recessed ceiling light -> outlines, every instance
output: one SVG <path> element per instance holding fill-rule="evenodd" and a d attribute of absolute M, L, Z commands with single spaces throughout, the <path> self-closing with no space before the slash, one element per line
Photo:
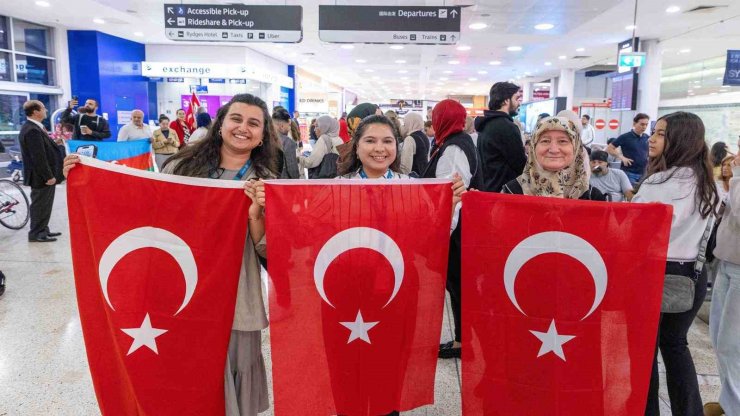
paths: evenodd
<path fill-rule="evenodd" d="M 524 72 L 525 77 L 526 76 L 530 76 L 531 74 L 531 72 Z"/>
<path fill-rule="evenodd" d="M 105 24 L 105 21 L 102 19 L 98 18 L 94 18 L 93 21 L 94 23 L 99 24 Z"/>
<path fill-rule="evenodd" d="M 667 14 L 668 13 L 675 13 L 680 11 L 681 10 L 679 6 L 671 6 L 666 9 Z"/>
<path fill-rule="evenodd" d="M 690 53 L 691 51 L 691 49 L 687 48 L 683 49 L 682 49 L 678 52 L 682 54 Z"/>
<path fill-rule="evenodd" d="M 584 52 L 585 50 L 585 48 L 581 47 L 580 47 L 575 50 L 578 52 Z"/>
<path fill-rule="evenodd" d="M 699 80 L 694 80 L 693 82 L 698 84 L 702 81 Z"/>
<path fill-rule="evenodd" d="M 452 65 L 456 65 L 460 63 L 460 61 L 456 60 L 452 60 L 448 61 L 448 64 Z"/>
<path fill-rule="evenodd" d="M 354 49 L 354 45 L 350 44 L 344 44 L 340 46 L 342 47 L 340 48 L 345 49 Z"/>
<path fill-rule="evenodd" d="M 400 50 L 404 49 L 404 46 L 400 45 L 394 45 L 390 46 L 391 49 L 396 50 Z"/>
<path fill-rule="evenodd" d="M 443 73 L 447 74 L 451 74 L 454 72 L 450 70 L 446 70 L 444 71 L 443 72 Z"/>
<path fill-rule="evenodd" d="M 558 59 L 563 60 L 567 59 L 567 56 L 564 55 L 560 55 L 558 58 Z"/>
<path fill-rule="evenodd" d="M 134 32 L 134 35 L 138 37 L 142 37 L 144 36 L 143 32 Z"/>
<path fill-rule="evenodd" d="M 625 30 L 632 30 L 636 29 L 636 26 L 634 25 L 629 25 L 625 27 Z"/>
<path fill-rule="evenodd" d="M 370 73 L 374 72 L 374 70 L 370 69 L 366 69 L 363 71 Z"/>
<path fill-rule="evenodd" d="M 395 63 L 398 64 L 404 64 L 407 62 L 404 60 L 396 60 Z"/>
<path fill-rule="evenodd" d="M 715 92 L 711 92 L 713 93 L 710 93 L 710 95 L 716 95 L 719 93 Z"/>
<path fill-rule="evenodd" d="M 381 78 L 378 76 L 373 76 L 372 79 L 374 80 L 378 80 Z"/>
<path fill-rule="evenodd" d="M 689 93 L 693 93 L 693 90 L 691 89 L 688 90 Z"/>
<path fill-rule="evenodd" d="M 495 65 L 493 66 L 500 65 L 501 65 L 502 62 L 500 61 L 492 61 L 488 63 L 491 65 Z"/>
<path fill-rule="evenodd" d="M 555 27 L 553 26 L 555 25 L 548 23 L 542 23 L 534 26 L 535 29 L 540 30 L 549 30 Z"/>
<path fill-rule="evenodd" d="M 468 77 L 468 80 L 473 82 L 478 80 L 478 79 L 474 77 L 470 77 L 469 79 Z"/>
<path fill-rule="evenodd" d="M 477 73 L 483 75 L 483 74 L 487 74 L 488 72 L 484 70 L 479 70 L 481 71 L 477 71 Z"/>
<path fill-rule="evenodd" d="M 723 80 L 723 77 L 717 77 L 716 80 Z"/>
<path fill-rule="evenodd" d="M 407 80 L 410 78 L 406 76 L 404 76 L 399 79 L 403 80 Z"/>
<path fill-rule="evenodd" d="M 552 64 L 552 63 L 548 61 L 549 62 L 545 62 L 544 65 L 547 66 L 551 66 Z"/>
<path fill-rule="evenodd" d="M 406 70 L 399 70 L 398 73 L 400 74 L 404 74 L 409 72 Z"/>
<path fill-rule="evenodd" d="M 469 28 L 473 30 L 480 30 L 484 29 L 489 26 L 485 23 L 480 22 L 476 22 L 469 25 Z"/>
<path fill-rule="evenodd" d="M 471 49 L 471 47 L 466 45 L 461 45 L 456 48 L 459 51 L 467 51 Z"/>
<path fill-rule="evenodd" d="M 446 77 L 442 77 L 438 78 L 440 81 L 446 81 L 449 79 Z"/>
<path fill-rule="evenodd" d="M 514 52 L 517 51 L 521 51 L 522 49 L 522 47 L 520 46 L 510 46 L 506 48 L 508 49 L 506 50 Z"/>
<path fill-rule="evenodd" d="M 43 7 L 50 7 L 50 3 L 46 1 L 37 1 L 34 3 L 38 6 Z"/>
<path fill-rule="evenodd" d="M 364 59 L 356 59 L 355 62 L 358 63 L 365 63 L 368 62 Z"/>

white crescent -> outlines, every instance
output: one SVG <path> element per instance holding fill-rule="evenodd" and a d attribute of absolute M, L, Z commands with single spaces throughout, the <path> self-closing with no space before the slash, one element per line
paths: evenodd
<path fill-rule="evenodd" d="M 522 314 L 527 315 L 519 305 L 517 301 L 514 288 L 517 275 L 522 266 L 531 259 L 539 255 L 549 253 L 560 253 L 570 256 L 582 263 L 589 271 L 594 281 L 595 287 L 595 295 L 592 307 L 581 320 L 593 313 L 603 300 L 607 285 L 607 271 L 603 259 L 597 250 L 587 241 L 570 233 L 551 231 L 533 235 L 520 242 L 511 252 L 506 261 L 504 271 L 504 283 L 507 294 L 513 304 Z"/>
<path fill-rule="evenodd" d="M 323 300 L 332 307 L 334 306 L 326 295 L 324 285 L 325 273 L 329 266 L 338 256 L 347 251 L 358 248 L 365 248 L 373 250 L 384 256 L 392 267 L 394 275 L 394 287 L 391 295 L 384 307 L 391 303 L 400 289 L 404 275 L 404 262 L 402 252 L 394 240 L 386 234 L 374 228 L 362 227 L 356 227 L 339 232 L 329 239 L 320 250 L 316 259 L 314 267 L 314 277 L 316 288 Z"/>
<path fill-rule="evenodd" d="M 127 254 L 141 248 L 158 248 L 171 255 L 182 270 L 185 282 L 185 294 L 182 304 L 175 314 L 176 315 L 184 309 L 190 301 L 194 293 L 198 281 L 197 266 L 190 247 L 178 236 L 164 229 L 151 227 L 141 227 L 129 231 L 116 238 L 105 250 L 100 260 L 99 267 L 99 277 L 104 297 L 111 309 L 115 310 L 110 301 L 107 286 L 108 280 L 111 272 L 117 263 Z"/>

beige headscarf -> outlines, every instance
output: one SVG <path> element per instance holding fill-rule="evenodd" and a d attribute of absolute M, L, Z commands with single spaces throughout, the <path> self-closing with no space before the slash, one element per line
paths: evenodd
<path fill-rule="evenodd" d="M 574 124 L 564 117 L 547 117 L 537 123 L 536 128 L 529 151 L 529 157 L 522 174 L 517 179 L 522 188 L 524 194 L 536 196 L 555 197 L 571 199 L 578 199 L 589 187 L 589 180 L 584 167 L 584 162 L 580 139 L 575 130 Z M 571 140 L 574 150 L 574 161 L 568 166 L 558 172 L 550 172 L 541 167 L 537 161 L 535 151 L 537 144 L 544 133 L 553 130 L 565 132 Z"/>
<path fill-rule="evenodd" d="M 420 114 L 413 112 L 409 112 L 404 116 L 403 121 L 403 130 L 402 134 L 405 138 L 414 132 L 423 130 L 424 126 L 424 122 L 423 118 Z"/>

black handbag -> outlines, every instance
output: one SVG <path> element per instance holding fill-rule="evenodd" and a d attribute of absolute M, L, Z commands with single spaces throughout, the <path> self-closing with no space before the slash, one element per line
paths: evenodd
<path fill-rule="evenodd" d="M 661 310 L 662 313 L 681 313 L 690 310 L 693 306 L 695 294 L 696 283 L 700 276 L 704 265 L 707 260 L 706 254 L 708 243 L 714 224 L 714 217 L 712 216 L 708 222 L 701 241 L 698 255 L 695 264 L 693 276 L 686 276 L 666 273 L 664 283 Z"/>

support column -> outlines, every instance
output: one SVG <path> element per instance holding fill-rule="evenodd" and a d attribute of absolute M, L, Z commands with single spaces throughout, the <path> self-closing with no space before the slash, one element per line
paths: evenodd
<path fill-rule="evenodd" d="M 522 101 L 524 102 L 528 102 L 532 101 L 532 89 L 533 83 L 528 81 L 524 81 L 522 84 L 523 93 L 523 97 Z"/>
<path fill-rule="evenodd" d="M 641 40 L 640 45 L 641 51 L 646 53 L 646 62 L 639 70 L 637 101 L 636 110 L 649 115 L 652 121 L 658 117 L 658 109 L 660 97 L 660 81 L 662 70 L 662 47 L 658 40 L 652 39 L 650 40 Z"/>
<path fill-rule="evenodd" d="M 562 97 L 566 97 L 566 109 L 569 110 L 571 109 L 574 102 L 575 84 L 575 69 L 561 69 L 560 76 L 558 81 L 557 92 L 557 96 Z"/>

